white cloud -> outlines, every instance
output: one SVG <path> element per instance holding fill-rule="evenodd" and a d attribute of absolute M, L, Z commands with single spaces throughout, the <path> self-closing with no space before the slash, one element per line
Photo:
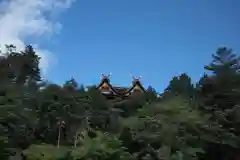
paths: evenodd
<path fill-rule="evenodd" d="M 61 27 L 60 23 L 53 20 L 51 15 L 55 15 L 64 10 L 70 7 L 75 0 L 0 0 L 0 47 L 2 47 L 6 44 L 14 44 L 19 50 L 23 49 L 24 45 L 24 40 L 27 38 L 32 36 L 41 38 L 41 36 L 46 35 L 51 35 L 59 31 Z M 35 45 L 37 53 L 41 56 L 40 66 L 45 72 L 49 65 L 49 61 L 52 60 L 52 56 L 51 52 L 46 49 L 39 48 L 37 44 L 33 44 Z"/>

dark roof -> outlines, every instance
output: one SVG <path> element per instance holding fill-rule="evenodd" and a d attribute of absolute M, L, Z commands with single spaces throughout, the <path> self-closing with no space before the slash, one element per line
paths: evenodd
<path fill-rule="evenodd" d="M 113 87 L 115 91 L 119 94 L 124 94 L 128 92 L 129 88 L 123 87 L 117 87 L 115 86 Z"/>
<path fill-rule="evenodd" d="M 109 77 L 103 76 L 103 78 L 101 82 L 97 87 L 99 89 L 101 87 L 103 83 L 107 83 L 112 91 L 117 95 L 119 96 L 123 96 L 131 92 L 135 87 L 137 84 L 144 92 L 146 91 L 144 87 L 142 85 L 139 79 L 134 79 L 133 83 L 131 87 L 121 87 L 113 86 L 110 84 L 110 80 Z"/>
<path fill-rule="evenodd" d="M 144 87 L 143 87 L 139 79 L 134 79 L 132 87 L 129 89 L 129 92 L 131 92 L 135 87 L 136 86 L 138 85 L 145 93 L 146 91 Z"/>

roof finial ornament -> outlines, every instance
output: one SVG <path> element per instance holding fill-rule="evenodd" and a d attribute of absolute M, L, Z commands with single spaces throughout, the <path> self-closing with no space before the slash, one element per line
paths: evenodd
<path fill-rule="evenodd" d="M 140 76 L 137 78 L 131 74 L 132 77 L 134 81 L 137 81 L 141 79 L 143 77 L 141 76 Z"/>
<path fill-rule="evenodd" d="M 111 71 L 107 76 L 102 73 L 101 74 L 103 78 L 107 79 L 112 75 Z"/>

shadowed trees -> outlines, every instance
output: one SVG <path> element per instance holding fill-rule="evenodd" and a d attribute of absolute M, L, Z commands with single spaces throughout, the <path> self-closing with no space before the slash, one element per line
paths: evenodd
<path fill-rule="evenodd" d="M 219 48 L 213 56 L 212 62 L 205 67 L 207 73 L 201 78 L 197 84 L 193 83 L 188 75 L 184 73 L 172 78 L 163 93 L 157 93 L 155 89 L 150 86 L 144 94 L 136 93 L 124 100 L 107 100 L 94 86 L 88 87 L 79 84 L 73 77 L 62 85 L 42 82 L 39 66 L 39 58 L 32 47 L 28 46 L 19 53 L 13 45 L 8 45 L 4 56 L 0 57 L 0 153 L 1 159 L 8 159 L 11 155 L 20 160 L 20 156 L 33 160 L 42 159 L 78 159 L 85 160 L 89 159 L 140 160 L 145 159 L 154 160 L 174 160 L 219 159 L 219 154 L 223 158 L 232 160 L 239 148 L 239 115 L 240 93 L 239 59 L 229 48 Z"/>

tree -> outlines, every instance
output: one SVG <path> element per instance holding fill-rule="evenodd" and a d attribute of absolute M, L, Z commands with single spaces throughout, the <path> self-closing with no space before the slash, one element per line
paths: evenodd
<path fill-rule="evenodd" d="M 237 57 L 237 55 L 233 53 L 232 54 L 232 50 L 225 47 L 221 47 L 215 52 L 217 53 L 212 55 L 213 59 L 213 61 L 209 64 L 211 65 L 205 66 L 205 70 L 206 69 L 213 72 L 214 75 L 219 76 L 224 76 L 233 74 L 238 73 L 239 73 L 240 69 L 240 63 L 239 65 L 240 57 Z"/>
<path fill-rule="evenodd" d="M 41 78 L 39 65 L 40 61 L 40 57 L 37 55 L 36 54 L 32 46 L 31 45 L 27 45 L 29 46 L 26 46 L 24 51 L 22 52 L 21 52 L 23 59 L 25 63 L 22 66 L 22 73 L 25 74 L 25 83 L 26 83 L 31 86 L 34 85 L 38 85 L 36 84 L 42 80 Z M 21 81 L 20 78 L 19 76 L 19 81 Z"/>
<path fill-rule="evenodd" d="M 151 106 L 147 106 L 139 110 L 138 116 L 128 118 L 123 121 L 124 126 L 130 128 L 132 135 L 136 141 L 143 142 L 145 147 L 142 148 L 140 152 L 141 154 L 143 150 L 146 153 L 143 155 L 150 154 L 152 158 L 159 157 L 156 159 L 182 159 L 199 159 L 199 155 L 202 155 L 207 146 L 208 143 L 221 143 L 221 140 L 225 140 L 227 141 L 233 137 L 225 137 L 225 130 L 221 129 L 220 124 L 211 122 L 208 115 L 204 115 L 199 111 L 190 107 L 190 103 L 183 98 L 179 97 L 176 97 L 172 99 L 164 102 L 152 104 Z M 152 151 L 149 153 L 149 148 Z"/>
<path fill-rule="evenodd" d="M 232 49 L 223 48 L 219 48 L 216 53 L 213 57 L 213 61 L 209 65 L 205 67 L 206 70 L 212 72 L 212 75 L 204 77 L 201 81 L 201 88 L 203 95 L 205 99 L 204 101 L 205 107 L 210 112 L 214 113 L 216 118 L 221 121 L 228 124 L 231 123 L 229 117 L 232 113 L 234 108 L 240 104 L 240 97 L 239 93 L 240 85 L 239 65 L 240 59 L 236 55 L 232 53 Z"/>
<path fill-rule="evenodd" d="M 146 94 L 146 100 L 150 102 L 155 101 L 158 99 L 158 94 L 155 89 L 151 86 L 150 85 L 147 89 Z"/>
<path fill-rule="evenodd" d="M 36 87 L 38 82 L 42 81 L 41 80 L 40 72 L 39 63 L 40 58 L 37 56 L 32 47 L 33 46 L 26 46 L 25 50 L 20 52 L 16 52 L 16 47 L 12 45 L 7 45 L 6 48 L 6 54 L 5 52 L 6 57 L 2 58 L 1 59 L 1 67 L 0 72 L 2 81 L 16 83 L 20 85 L 31 85 L 32 87 Z"/>
<path fill-rule="evenodd" d="M 76 90 L 78 88 L 78 84 L 74 78 L 69 79 L 71 80 L 66 81 L 64 85 L 62 86 L 65 88 L 71 90 Z"/>
<path fill-rule="evenodd" d="M 216 54 L 212 55 L 213 59 L 211 63 L 207 66 L 205 68 L 210 74 L 203 77 L 200 81 L 198 87 L 200 88 L 201 104 L 203 110 L 211 115 L 211 119 L 218 122 L 226 129 L 226 133 L 233 134 L 233 136 L 239 135 L 240 131 L 239 125 L 240 123 L 238 116 L 240 112 L 239 108 L 240 100 L 240 84 L 239 65 L 240 59 L 236 55 L 232 53 L 232 50 L 225 47 L 217 49 Z M 228 145 L 238 149 L 237 145 L 228 144 Z M 227 151 L 220 150 L 217 154 L 220 154 Z M 236 142 L 237 142 L 239 146 L 239 138 L 236 138 Z M 214 146 L 214 148 L 221 148 L 221 146 Z"/>
<path fill-rule="evenodd" d="M 229 156 L 238 152 L 239 147 L 240 121 L 239 117 L 240 91 L 239 58 L 226 48 L 220 48 L 214 56 L 211 64 L 205 67 L 208 73 L 203 76 L 195 86 L 187 74 L 182 74 L 173 78 L 160 98 L 155 90 L 150 85 L 145 94 L 135 92 L 125 99 L 119 97 L 113 100 L 108 100 L 97 90 L 96 86 L 84 87 L 84 85 L 79 86 L 76 80 L 72 78 L 62 85 L 53 83 L 46 83 L 41 81 L 41 73 L 39 67 L 39 58 L 30 45 L 19 53 L 13 45 L 8 45 L 4 56 L 0 58 L 0 158 L 4 160 L 16 152 L 15 159 L 19 159 L 22 152 L 23 158 L 34 159 L 80 159 L 85 160 L 89 159 L 140 160 L 146 159 L 157 160 L 175 160 L 184 159 L 188 160 L 203 159 L 220 159 L 219 156 L 231 160 L 235 158 Z"/>
<path fill-rule="evenodd" d="M 195 88 L 191 81 L 191 78 L 185 73 L 184 73 L 177 77 L 173 77 L 168 86 L 165 90 L 163 94 L 162 93 L 163 98 L 167 98 L 172 96 L 179 95 L 189 97 L 194 97 L 195 95 Z"/>

